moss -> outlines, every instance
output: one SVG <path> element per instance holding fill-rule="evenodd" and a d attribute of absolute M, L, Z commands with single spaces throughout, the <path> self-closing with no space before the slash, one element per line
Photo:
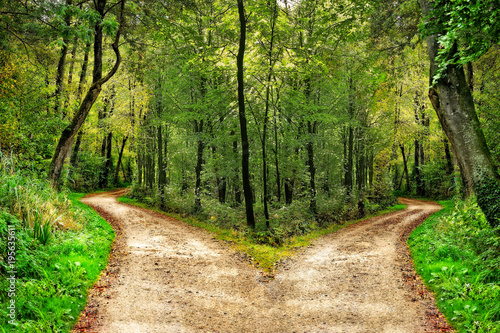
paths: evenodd
<path fill-rule="evenodd" d="M 500 185 L 497 180 L 489 177 L 481 177 L 479 181 L 476 181 L 475 186 L 475 190 L 477 198 L 477 202 L 481 209 L 485 215 L 488 222 L 493 228 L 500 226 Z"/>

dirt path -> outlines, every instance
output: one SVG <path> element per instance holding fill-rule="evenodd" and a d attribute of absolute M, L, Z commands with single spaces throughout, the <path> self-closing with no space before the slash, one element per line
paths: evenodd
<path fill-rule="evenodd" d="M 436 310 L 429 310 L 431 300 L 413 295 L 422 291 L 409 290 L 406 283 L 407 277 L 401 239 L 406 228 L 440 208 L 435 204 L 405 199 L 406 210 L 365 221 L 322 238 L 283 265 L 272 280 L 265 278 L 260 271 L 249 265 L 243 257 L 205 232 L 159 214 L 118 203 L 115 198 L 123 193 L 116 191 L 86 198 L 81 201 L 93 207 L 114 224 L 119 235 L 107 274 L 92 292 L 87 310 L 76 328 L 80 331 L 103 332 L 429 332 L 436 331 L 436 326 L 432 327 L 428 319 Z"/>

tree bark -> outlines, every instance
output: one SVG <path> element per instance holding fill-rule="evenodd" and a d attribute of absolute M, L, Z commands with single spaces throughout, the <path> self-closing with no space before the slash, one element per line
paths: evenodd
<path fill-rule="evenodd" d="M 411 189 L 410 188 L 410 182 L 408 168 L 408 161 L 406 157 L 404 146 L 403 144 L 400 144 L 400 147 L 403 159 L 404 167 L 404 171 L 406 183 L 406 192 L 409 193 L 410 193 Z"/>
<path fill-rule="evenodd" d="M 157 128 L 158 151 L 157 155 L 158 163 L 158 188 L 163 201 L 165 198 L 166 174 L 166 169 L 164 151 L 164 135 L 162 131 L 162 126 L 160 123 Z"/>
<path fill-rule="evenodd" d="M 122 158 L 125 146 L 128 139 L 128 135 L 127 135 L 125 136 L 124 136 L 119 154 L 115 172 L 114 179 L 115 184 L 118 184 L 119 169 L 122 163 Z M 125 172 L 124 174 L 124 179 L 125 177 Z"/>
<path fill-rule="evenodd" d="M 71 54 L 71 58 L 68 75 L 67 86 L 68 87 L 70 86 L 73 80 L 73 74 L 76 56 L 76 52 L 78 47 L 78 38 L 76 35 L 73 42 L 73 46 L 70 53 Z M 66 94 L 64 101 L 63 111 L 64 113 L 64 117 L 66 117 L 66 113 L 68 112 L 69 102 L 70 104 L 70 98 L 69 94 Z"/>
<path fill-rule="evenodd" d="M 64 33 L 62 46 L 57 68 L 56 81 L 56 89 L 54 95 L 55 99 L 55 103 L 54 107 L 55 115 L 58 116 L 60 112 L 61 106 L 61 98 L 64 92 L 64 76 L 66 64 L 66 59 L 68 51 L 69 37 L 66 32 Z M 67 13 L 64 18 L 64 22 L 67 29 L 71 22 L 71 16 Z M 72 0 L 67 0 L 65 5 L 72 6 Z M 64 111 L 62 117 L 65 119 L 66 115 Z"/>
<path fill-rule="evenodd" d="M 83 130 L 80 130 L 77 135 L 76 142 L 71 153 L 70 161 L 70 165 L 71 167 L 68 172 L 68 178 L 71 179 L 71 176 L 74 171 L 74 170 L 78 165 L 78 156 L 80 148 L 83 135 Z"/>
<path fill-rule="evenodd" d="M 253 210 L 252 187 L 251 189 L 249 166 L 249 146 L 247 128 L 247 122 L 245 112 L 244 80 L 244 70 L 243 66 L 246 37 L 246 18 L 243 0 L 237 0 L 240 25 L 240 35 L 239 48 L 237 56 L 237 71 L 239 116 L 242 146 L 242 176 L 244 195 L 245 199 L 246 217 L 248 226 L 253 229 L 255 228 L 255 222 Z"/>
<path fill-rule="evenodd" d="M 79 103 L 80 102 L 81 96 L 86 80 L 87 70 L 88 66 L 90 49 L 91 45 L 90 43 L 87 43 L 85 47 L 84 56 L 79 78 L 79 82 L 77 92 L 76 99 Z"/>
<path fill-rule="evenodd" d="M 106 76 L 102 77 L 102 53 L 103 27 L 99 22 L 95 24 L 94 55 L 94 59 L 93 82 L 86 94 L 70 124 L 62 132 L 55 150 L 51 163 L 49 171 L 49 178 L 54 188 L 59 189 L 59 181 L 62 171 L 65 158 L 73 142 L 74 138 L 83 124 L 91 108 L 102 90 L 102 85 L 106 83 L 117 71 L 121 62 L 121 55 L 119 49 L 119 42 L 122 26 L 123 28 L 123 16 L 125 0 L 122 0 L 121 5 L 120 24 L 112 46 L 114 52 L 116 56 L 116 60 L 113 67 Z M 107 0 L 96 0 L 96 10 L 102 19 L 105 15 L 105 9 Z"/>
<path fill-rule="evenodd" d="M 280 170 L 278 153 L 279 153 L 278 131 L 277 127 L 277 119 L 276 110 L 275 108 L 274 115 L 274 134 L 275 142 L 274 155 L 275 159 L 276 177 L 276 187 L 277 191 L 276 193 L 278 202 L 281 202 L 281 175 Z"/>
<path fill-rule="evenodd" d="M 216 180 L 217 183 L 218 199 L 220 203 L 225 203 L 226 201 L 227 182 L 225 177 L 217 177 Z"/>
<path fill-rule="evenodd" d="M 109 181 L 109 173 L 111 168 L 112 162 L 112 132 L 109 132 L 106 138 L 106 144 L 105 142 L 106 150 L 105 162 L 104 164 L 100 181 L 99 187 L 102 188 L 106 188 L 109 184 L 108 179 Z"/>
<path fill-rule="evenodd" d="M 310 203 L 309 208 L 312 213 L 315 214 L 317 213 L 316 192 L 316 169 L 314 161 L 314 148 L 313 137 L 316 133 L 317 123 L 316 121 L 308 121 L 308 127 L 309 139 L 307 143 L 308 164 L 310 176 Z"/>
<path fill-rule="evenodd" d="M 202 208 L 201 203 L 201 173 L 203 164 L 203 160 L 204 144 L 203 140 L 201 137 L 203 130 L 203 120 L 195 121 L 195 130 L 198 135 L 197 148 L 197 161 L 195 169 L 195 195 L 194 212 L 200 212 Z"/>
<path fill-rule="evenodd" d="M 368 169 L 368 175 L 369 185 L 370 191 L 373 187 L 374 171 L 374 153 L 373 150 L 370 154 Z"/>
<path fill-rule="evenodd" d="M 348 129 L 347 156 L 347 163 L 345 173 L 345 179 L 344 181 L 346 189 L 347 199 L 351 196 L 353 189 L 353 169 L 354 165 L 353 161 L 354 153 L 353 155 L 354 147 L 354 131 L 351 125 L 350 125 Z"/>
<path fill-rule="evenodd" d="M 234 179 L 234 199 L 236 203 L 241 204 L 242 202 L 241 194 L 241 190 L 239 185 L 240 183 L 239 174 L 240 174 L 238 166 L 236 166 L 236 175 Z M 236 138 L 233 142 L 233 151 L 235 158 L 238 154 L 238 144 Z M 235 135 L 235 131 L 231 131 L 231 136 Z"/>
<path fill-rule="evenodd" d="M 143 174 L 144 162 L 142 150 L 140 147 L 138 147 L 137 152 L 137 181 L 139 188 L 142 186 L 143 182 Z"/>
<path fill-rule="evenodd" d="M 500 210 L 500 178 L 492 161 L 476 112 L 470 89 L 467 84 L 463 68 L 458 65 L 448 65 L 445 71 L 446 76 L 439 78 L 429 90 L 429 98 L 437 114 L 441 124 L 450 142 L 466 180 L 472 186 L 477 197 L 477 201 L 491 226 L 499 226 Z M 436 71 L 436 58 L 439 47 L 436 35 L 431 35 L 426 38 L 430 63 L 430 77 L 431 85 Z M 424 18 L 431 14 L 433 4 L 427 0 L 420 0 L 422 11 Z M 458 51 L 456 44 L 450 56 L 456 56 Z"/>
<path fill-rule="evenodd" d="M 420 144 L 418 139 L 415 139 L 414 142 L 415 147 L 414 156 L 414 169 L 416 188 L 416 194 L 422 196 L 423 194 L 423 187 L 420 169 Z"/>

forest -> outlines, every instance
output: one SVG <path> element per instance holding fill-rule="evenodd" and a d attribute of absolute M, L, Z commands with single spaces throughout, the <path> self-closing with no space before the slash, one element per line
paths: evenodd
<path fill-rule="evenodd" d="M 438 307 L 455 330 L 466 332 L 500 332 L 500 177 L 496 169 L 500 166 L 500 3 L 496 0 L 171 0 L 0 0 L 0 287 L 15 294 L 16 316 L 1 326 L 4 332 L 63 332 L 72 330 L 86 303 L 87 294 L 107 264 L 116 230 L 78 200 L 86 194 L 128 187 L 128 194 L 117 200 L 164 212 L 233 241 L 267 271 L 289 251 L 346 223 L 399 209 L 398 197 L 438 201 L 443 207 L 411 235 L 409 245 L 417 271 L 436 296 Z M 0 317 L 8 319 L 13 298 L 2 291 Z M 10 249 L 12 230 L 16 230 L 16 251 Z M 8 278 L 16 271 L 14 288 Z"/>

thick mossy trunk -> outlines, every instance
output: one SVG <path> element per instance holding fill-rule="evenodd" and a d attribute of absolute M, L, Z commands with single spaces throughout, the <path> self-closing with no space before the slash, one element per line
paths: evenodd
<path fill-rule="evenodd" d="M 429 90 L 429 97 L 444 130 L 450 142 L 466 181 L 471 184 L 477 197 L 477 201 L 491 226 L 500 225 L 500 178 L 492 161 L 488 147 L 478 119 L 469 86 L 468 86 L 463 68 L 458 65 L 448 65 L 445 71 L 445 76 L 437 80 Z M 439 47 L 436 34 L 427 37 L 428 51 L 431 62 L 430 67 L 430 79 L 432 82 L 437 66 L 435 61 Z M 432 4 L 427 0 L 420 0 L 423 16 L 431 14 Z M 450 56 L 455 56 L 458 51 L 455 46 L 454 53 Z"/>

